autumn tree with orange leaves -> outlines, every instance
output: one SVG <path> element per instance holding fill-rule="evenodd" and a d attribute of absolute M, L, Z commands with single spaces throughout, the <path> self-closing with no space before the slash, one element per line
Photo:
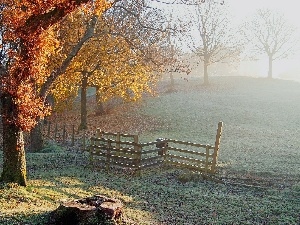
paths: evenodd
<path fill-rule="evenodd" d="M 5 27 L 4 42 L 9 43 L 13 43 L 4 57 L 11 59 L 9 65 L 1 73 L 0 97 L 1 103 L 1 114 L 4 132 L 3 135 L 3 169 L 0 180 L 3 182 L 14 182 L 26 187 L 26 165 L 23 132 L 28 131 L 35 127 L 38 121 L 42 118 L 50 114 L 50 108 L 45 100 L 51 86 L 67 69 L 69 65 L 80 49 L 87 38 L 89 39 L 93 33 L 97 17 L 113 5 L 119 2 L 130 2 L 125 0 L 116 0 L 112 1 L 98 0 L 93 1 L 87 0 L 48 0 L 44 1 L 36 0 L 24 0 L 20 1 L 12 0 L 2 0 L 1 5 L 2 9 L 1 18 L 3 27 Z M 36 60 L 41 53 L 43 47 L 51 42 L 51 40 L 44 40 L 45 32 L 48 32 L 50 28 L 60 23 L 65 17 L 79 8 L 86 11 L 93 11 L 95 15 L 94 19 L 90 21 L 90 29 L 86 30 L 81 39 L 71 50 L 65 57 L 62 63 L 54 67 L 51 73 L 46 76 L 41 75 L 42 66 L 36 66 Z M 53 51 L 53 45 L 49 45 L 49 51 Z M 126 4 L 120 7 L 126 11 Z M 188 3 L 189 0 L 181 1 L 179 3 Z"/>
<path fill-rule="evenodd" d="M 50 109 L 45 102 L 45 97 L 50 85 L 59 75 L 59 68 L 47 77 L 44 83 L 43 92 L 37 91 L 37 84 L 41 78 L 39 75 L 39 70 L 34 65 L 34 61 L 44 43 L 41 35 L 53 25 L 58 23 L 66 16 L 84 3 L 88 3 L 88 0 L 76 0 L 69 1 L 65 0 L 39 1 L 22 1 L 4 0 L 2 4 L 4 5 L 2 14 L 3 18 L 3 23 L 6 28 L 5 36 L 5 40 L 18 44 L 18 49 L 11 49 L 8 55 L 13 61 L 9 67 L 1 76 L 1 102 L 2 106 L 1 111 L 4 134 L 3 132 L 3 170 L 1 176 L 1 181 L 6 182 L 15 182 L 26 187 L 26 165 L 23 132 L 31 130 L 36 125 L 37 121 L 50 113 Z M 99 0 L 92 5 L 85 5 L 85 7 L 92 7 L 99 12 L 104 10 L 109 6 L 105 1 Z"/>
<path fill-rule="evenodd" d="M 145 11 L 150 10 L 143 6 L 138 7 L 137 2 L 128 6 L 127 4 L 126 9 L 133 13 L 132 7 L 138 8 L 139 13 L 135 16 L 129 15 L 123 9 L 116 5 L 98 20 L 93 37 L 86 42 L 67 70 L 53 85 L 52 93 L 55 98 L 57 108 L 62 104 L 65 109 L 65 98 L 69 104 L 76 96 L 80 87 L 81 91 L 81 120 L 80 129 L 84 129 L 87 127 L 86 90 L 88 86 L 97 87 L 97 101 L 103 102 L 111 98 L 118 96 L 126 100 L 136 100 L 140 98 L 143 92 L 152 92 L 151 88 L 157 79 L 157 73 L 152 73 L 161 69 L 166 63 L 166 57 L 163 58 L 160 43 L 166 36 L 167 31 L 161 26 L 163 19 L 156 9 L 152 9 L 152 16 L 143 19 L 143 22 L 137 22 L 141 17 Z M 77 42 L 76 34 L 81 32 L 82 28 L 92 18 L 81 13 L 79 14 L 70 16 L 61 25 L 58 32 L 60 41 L 63 45 L 56 51 L 58 56 L 54 57 L 50 54 L 49 58 L 55 58 L 54 62 L 65 52 L 69 52 L 68 48 Z M 160 26 L 156 26 L 153 21 L 156 17 L 156 21 L 161 21 Z M 122 21 L 117 20 L 123 12 Z M 129 22 L 130 24 L 137 23 L 133 26 L 128 26 Z M 73 28 L 71 33 L 69 27 Z M 147 24 L 148 28 L 142 28 L 146 26 Z"/>
<path fill-rule="evenodd" d="M 157 76 L 152 72 L 160 70 L 167 62 L 165 54 L 163 55 L 160 44 L 168 32 L 162 25 L 165 20 L 159 9 L 146 7 L 139 1 L 134 1 L 129 3 L 119 2 L 99 17 L 88 11 L 75 11 L 63 20 L 58 26 L 54 26 L 44 33 L 43 39 L 47 40 L 41 50 L 41 54 L 36 57 L 35 65 L 40 71 L 40 77 L 45 77 L 53 71 L 57 65 L 63 65 L 65 56 L 73 52 L 73 49 L 81 46 L 79 50 L 66 70 L 51 86 L 50 93 L 54 96 L 56 109 L 63 108 L 69 108 L 77 95 L 79 89 L 81 89 L 81 120 L 80 129 L 86 129 L 87 123 L 86 90 L 89 85 L 97 88 L 97 100 L 100 103 L 116 96 L 118 96 L 126 100 L 136 100 L 140 98 L 143 92 L 152 92 L 151 88 L 156 80 Z M 41 150 L 44 142 L 42 132 L 43 123 L 41 120 L 30 133 L 30 146 L 29 150 L 35 152 Z M 43 86 L 43 80 L 38 86 Z M 93 33 L 88 31 L 93 29 Z"/>

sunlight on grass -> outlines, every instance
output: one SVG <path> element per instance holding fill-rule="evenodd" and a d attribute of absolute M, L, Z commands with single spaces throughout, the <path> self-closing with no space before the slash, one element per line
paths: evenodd
<path fill-rule="evenodd" d="M 56 180 L 55 181 L 60 183 L 62 185 L 79 186 L 84 184 L 84 183 L 75 177 L 58 177 L 54 179 Z"/>
<path fill-rule="evenodd" d="M 27 189 L 30 189 L 34 187 L 46 186 L 49 187 L 54 187 L 56 186 L 55 182 L 41 179 L 31 179 L 33 180 L 29 180 L 27 187 Z"/>
<path fill-rule="evenodd" d="M 152 141 L 159 137 L 163 137 L 196 142 L 214 144 L 217 122 L 224 121 L 224 129 L 221 141 L 217 178 L 226 180 L 225 185 L 206 180 L 197 174 L 187 171 L 162 167 L 142 171 L 142 176 L 132 176 L 113 169 L 109 172 L 99 169 L 89 169 L 88 164 L 88 155 L 69 151 L 62 151 L 27 154 L 27 161 L 29 179 L 27 187 L 20 187 L 14 184 L 1 184 L 0 189 L 0 225 L 23 224 L 45 224 L 51 211 L 57 208 L 61 202 L 99 194 L 119 199 L 125 204 L 124 213 L 130 224 L 168 225 L 179 224 L 197 225 L 202 224 L 299 224 L 300 200 L 300 157 L 299 146 L 300 146 L 298 122 L 300 109 L 300 84 L 286 81 L 247 78 L 219 77 L 211 80 L 211 86 L 205 88 L 196 82 L 180 83 L 179 91 L 169 94 L 163 94 L 158 98 L 147 98 L 136 113 L 157 117 L 159 121 L 164 121 L 165 126 L 140 135 L 142 141 Z M 0 152 L 0 169 L 2 165 L 2 152 Z"/>

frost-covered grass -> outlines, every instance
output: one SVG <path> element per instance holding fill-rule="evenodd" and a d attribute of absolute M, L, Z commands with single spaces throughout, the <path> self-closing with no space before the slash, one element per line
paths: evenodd
<path fill-rule="evenodd" d="M 267 176 L 273 176 L 283 178 L 293 178 L 300 177 L 300 96 L 300 83 L 289 81 L 242 77 L 215 77 L 208 88 L 200 85 L 200 80 L 193 80 L 183 83 L 183 90 L 172 94 L 163 94 L 158 98 L 153 98 L 146 101 L 143 108 L 143 113 L 157 116 L 166 122 L 165 128 L 143 135 L 144 139 L 149 140 L 158 137 L 162 137 L 213 144 L 218 121 L 224 121 L 224 127 L 220 150 L 220 161 L 228 165 L 229 171 L 238 171 L 244 174 L 248 173 Z"/>
<path fill-rule="evenodd" d="M 0 224 L 46 224 L 49 211 L 56 209 L 60 202 L 65 200 L 84 197 L 99 193 L 121 199 L 125 205 L 124 213 L 129 224 L 264 224 L 298 224 L 299 220 L 300 204 L 299 205 L 300 185 L 295 185 L 289 188 L 282 189 L 272 188 L 261 188 L 228 184 L 226 185 L 203 180 L 199 177 L 194 178 L 189 182 L 181 183 L 179 177 L 190 175 L 188 171 L 157 169 L 143 173 L 142 177 L 134 177 L 127 175 L 120 175 L 115 172 L 107 173 L 103 171 L 94 171 L 87 168 L 85 162 L 89 159 L 85 156 L 74 153 L 44 153 L 40 154 L 28 154 L 29 168 L 30 174 L 27 188 L 13 185 L 3 185 L 0 190 L 0 203 L 1 209 Z"/>
<path fill-rule="evenodd" d="M 236 77 L 212 78 L 210 87 L 203 87 L 200 80 L 190 80 L 189 82 L 177 81 L 177 92 L 161 94 L 159 97 L 146 99 L 135 112 L 151 117 L 155 116 L 163 123 L 162 127 L 157 126 L 149 132 L 142 132 L 141 141 L 149 141 L 162 137 L 213 144 L 218 121 L 224 121 L 224 128 L 220 150 L 220 169 L 217 177 L 225 179 L 226 184 L 204 180 L 199 176 L 188 171 L 164 168 L 157 168 L 143 172 L 141 177 L 137 177 L 115 171 L 108 173 L 102 170 L 93 170 L 89 168 L 87 155 L 68 151 L 52 151 L 51 145 L 44 153 L 27 153 L 29 182 L 27 187 L 20 187 L 12 184 L 0 186 L 0 224 L 46 224 L 48 213 L 58 207 L 61 201 L 97 194 L 102 194 L 122 200 L 125 205 L 124 214 L 129 224 L 163 225 L 234 224 L 300 224 L 300 131 L 299 127 L 300 97 L 300 83 L 285 81 Z M 2 165 L 2 155 L 0 151 L 0 168 Z"/>
<path fill-rule="evenodd" d="M 125 205 L 124 214 L 126 218 L 127 224 L 147 224 L 151 225 L 166 224 L 245 224 L 299 224 L 300 200 L 300 184 L 285 189 L 271 188 L 261 188 L 228 184 L 226 185 L 204 180 L 195 176 L 188 182 L 180 182 L 183 176 L 189 176 L 189 171 L 184 171 L 160 168 L 146 172 L 140 177 L 134 177 L 114 172 L 94 171 L 87 168 L 85 162 L 87 157 L 73 153 L 44 153 L 42 154 L 28 154 L 28 165 L 30 173 L 28 187 L 21 187 L 11 184 L 2 186 L 0 190 L 0 203 L 1 209 L 0 224 L 46 224 L 49 212 L 57 208 L 60 202 L 70 199 L 75 199 L 101 193 L 108 196 L 121 199 Z"/>

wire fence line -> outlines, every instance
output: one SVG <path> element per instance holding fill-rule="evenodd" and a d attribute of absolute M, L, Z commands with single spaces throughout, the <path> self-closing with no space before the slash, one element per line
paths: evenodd
<path fill-rule="evenodd" d="M 144 169 L 162 165 L 168 165 L 173 167 L 186 168 L 197 171 L 204 174 L 216 174 L 218 159 L 223 123 L 219 121 L 214 145 L 203 144 L 177 140 L 171 139 L 158 139 L 152 142 L 140 143 L 138 135 L 107 132 L 98 129 L 94 132 L 83 130 L 79 130 L 75 129 L 75 125 L 59 125 L 56 123 L 47 122 L 43 127 L 43 135 L 45 140 L 51 140 L 63 146 L 68 147 L 76 151 L 89 154 L 89 165 L 92 167 L 101 167 L 109 171 L 113 167 L 127 168 L 139 174 Z M 30 140 L 27 134 L 25 137 L 27 144 Z M 3 128 L 1 132 L 0 138 L 2 142 Z"/>

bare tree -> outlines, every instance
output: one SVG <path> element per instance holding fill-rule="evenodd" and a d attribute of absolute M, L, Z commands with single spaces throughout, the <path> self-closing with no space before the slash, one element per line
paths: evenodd
<path fill-rule="evenodd" d="M 264 54 L 268 56 L 269 65 L 268 74 L 268 78 L 272 78 L 273 68 L 273 60 L 285 58 L 292 54 L 295 50 L 296 44 L 297 43 L 296 30 L 293 26 L 288 23 L 283 14 L 276 12 L 274 12 L 269 9 L 259 9 L 254 16 L 253 19 L 246 22 L 243 27 L 242 32 L 246 41 L 250 46 L 253 51 L 249 54 L 252 58 Z"/>
<path fill-rule="evenodd" d="M 226 10 L 225 6 L 214 1 L 210 0 L 202 4 L 195 6 L 195 16 L 192 17 L 195 28 L 195 33 L 191 32 L 189 35 L 189 47 L 192 52 L 203 62 L 204 76 L 204 84 L 206 85 L 209 83 L 208 78 L 208 68 L 211 64 L 219 62 L 228 63 L 234 60 L 234 61 L 238 59 L 240 53 L 241 47 L 235 36 L 235 32 L 233 28 L 229 26 L 230 22 L 229 19 L 229 15 Z"/>

